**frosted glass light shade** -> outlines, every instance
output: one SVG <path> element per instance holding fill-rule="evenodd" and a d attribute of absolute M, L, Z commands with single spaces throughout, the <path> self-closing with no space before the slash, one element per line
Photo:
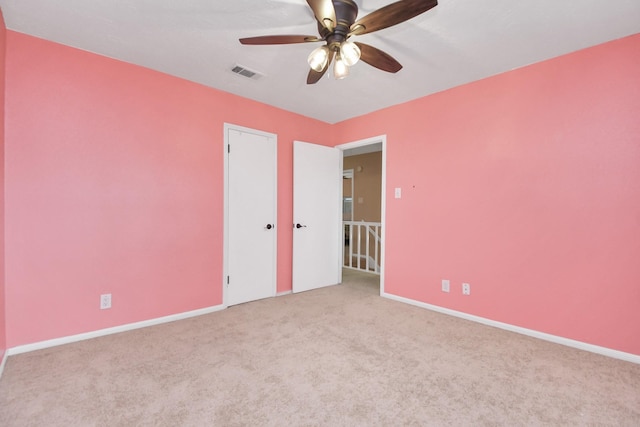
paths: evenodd
<path fill-rule="evenodd" d="M 321 72 L 327 65 L 329 54 L 329 50 L 327 46 L 322 46 L 312 51 L 308 58 L 308 64 L 313 70 L 317 72 Z"/>
<path fill-rule="evenodd" d="M 349 41 L 342 42 L 340 49 L 340 53 L 343 60 L 347 66 L 353 66 L 359 61 L 361 54 L 360 48 L 354 43 Z"/>
<path fill-rule="evenodd" d="M 345 62 L 343 60 L 339 54 L 334 63 L 334 68 L 333 73 L 335 78 L 338 79 L 343 79 L 349 75 L 349 68 Z"/>

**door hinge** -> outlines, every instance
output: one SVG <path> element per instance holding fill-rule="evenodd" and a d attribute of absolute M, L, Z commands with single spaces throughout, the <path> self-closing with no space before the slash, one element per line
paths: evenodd
<path fill-rule="evenodd" d="M 227 277 L 227 284 L 228 286 L 230 282 L 230 278 L 228 275 Z"/>
<path fill-rule="evenodd" d="M 230 153 L 230 144 L 228 144 L 228 153 Z"/>

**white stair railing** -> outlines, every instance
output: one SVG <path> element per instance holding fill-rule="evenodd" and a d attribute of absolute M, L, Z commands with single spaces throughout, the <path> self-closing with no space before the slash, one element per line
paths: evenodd
<path fill-rule="evenodd" d="M 380 274 L 381 230 L 381 223 L 374 222 L 354 221 L 343 221 L 344 240 L 343 267 Z"/>

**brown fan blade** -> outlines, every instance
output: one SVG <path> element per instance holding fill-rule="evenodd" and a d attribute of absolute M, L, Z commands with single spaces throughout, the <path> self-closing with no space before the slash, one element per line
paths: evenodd
<path fill-rule="evenodd" d="M 361 55 L 360 59 L 370 65 L 384 71 L 395 73 L 402 69 L 402 65 L 392 57 L 386 53 L 372 46 L 358 42 L 354 42 L 361 49 Z"/>
<path fill-rule="evenodd" d="M 274 35 L 270 36 L 264 36 L 244 38 L 239 39 L 240 43 L 247 45 L 267 45 L 288 44 L 301 43 L 323 41 L 316 36 L 300 35 Z"/>
<path fill-rule="evenodd" d="M 393 26 L 410 19 L 433 8 L 438 4 L 437 0 L 401 0 L 381 8 L 367 15 L 354 23 L 351 27 L 350 35 L 359 35 L 369 33 Z"/>
<path fill-rule="evenodd" d="M 336 53 L 332 50 L 328 59 L 327 64 L 323 69 L 322 71 L 318 72 L 312 69 L 311 68 L 307 78 L 307 84 L 314 84 L 318 82 L 324 75 L 330 66 L 333 60 L 335 54 Z"/>
<path fill-rule="evenodd" d="M 332 31 L 336 26 L 336 18 L 335 9 L 331 0 L 307 0 L 308 5 L 311 7 L 318 22 L 324 27 Z"/>

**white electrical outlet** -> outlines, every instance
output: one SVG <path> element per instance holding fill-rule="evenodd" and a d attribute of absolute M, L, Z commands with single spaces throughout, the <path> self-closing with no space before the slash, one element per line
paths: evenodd
<path fill-rule="evenodd" d="M 445 279 L 443 279 L 441 285 L 442 292 L 450 292 L 450 281 Z"/>
<path fill-rule="evenodd" d="M 470 284 L 468 283 L 463 283 L 462 286 L 462 291 L 463 295 L 470 295 Z"/>
<path fill-rule="evenodd" d="M 100 297 L 100 309 L 110 309 L 111 307 L 111 294 L 102 294 Z"/>

